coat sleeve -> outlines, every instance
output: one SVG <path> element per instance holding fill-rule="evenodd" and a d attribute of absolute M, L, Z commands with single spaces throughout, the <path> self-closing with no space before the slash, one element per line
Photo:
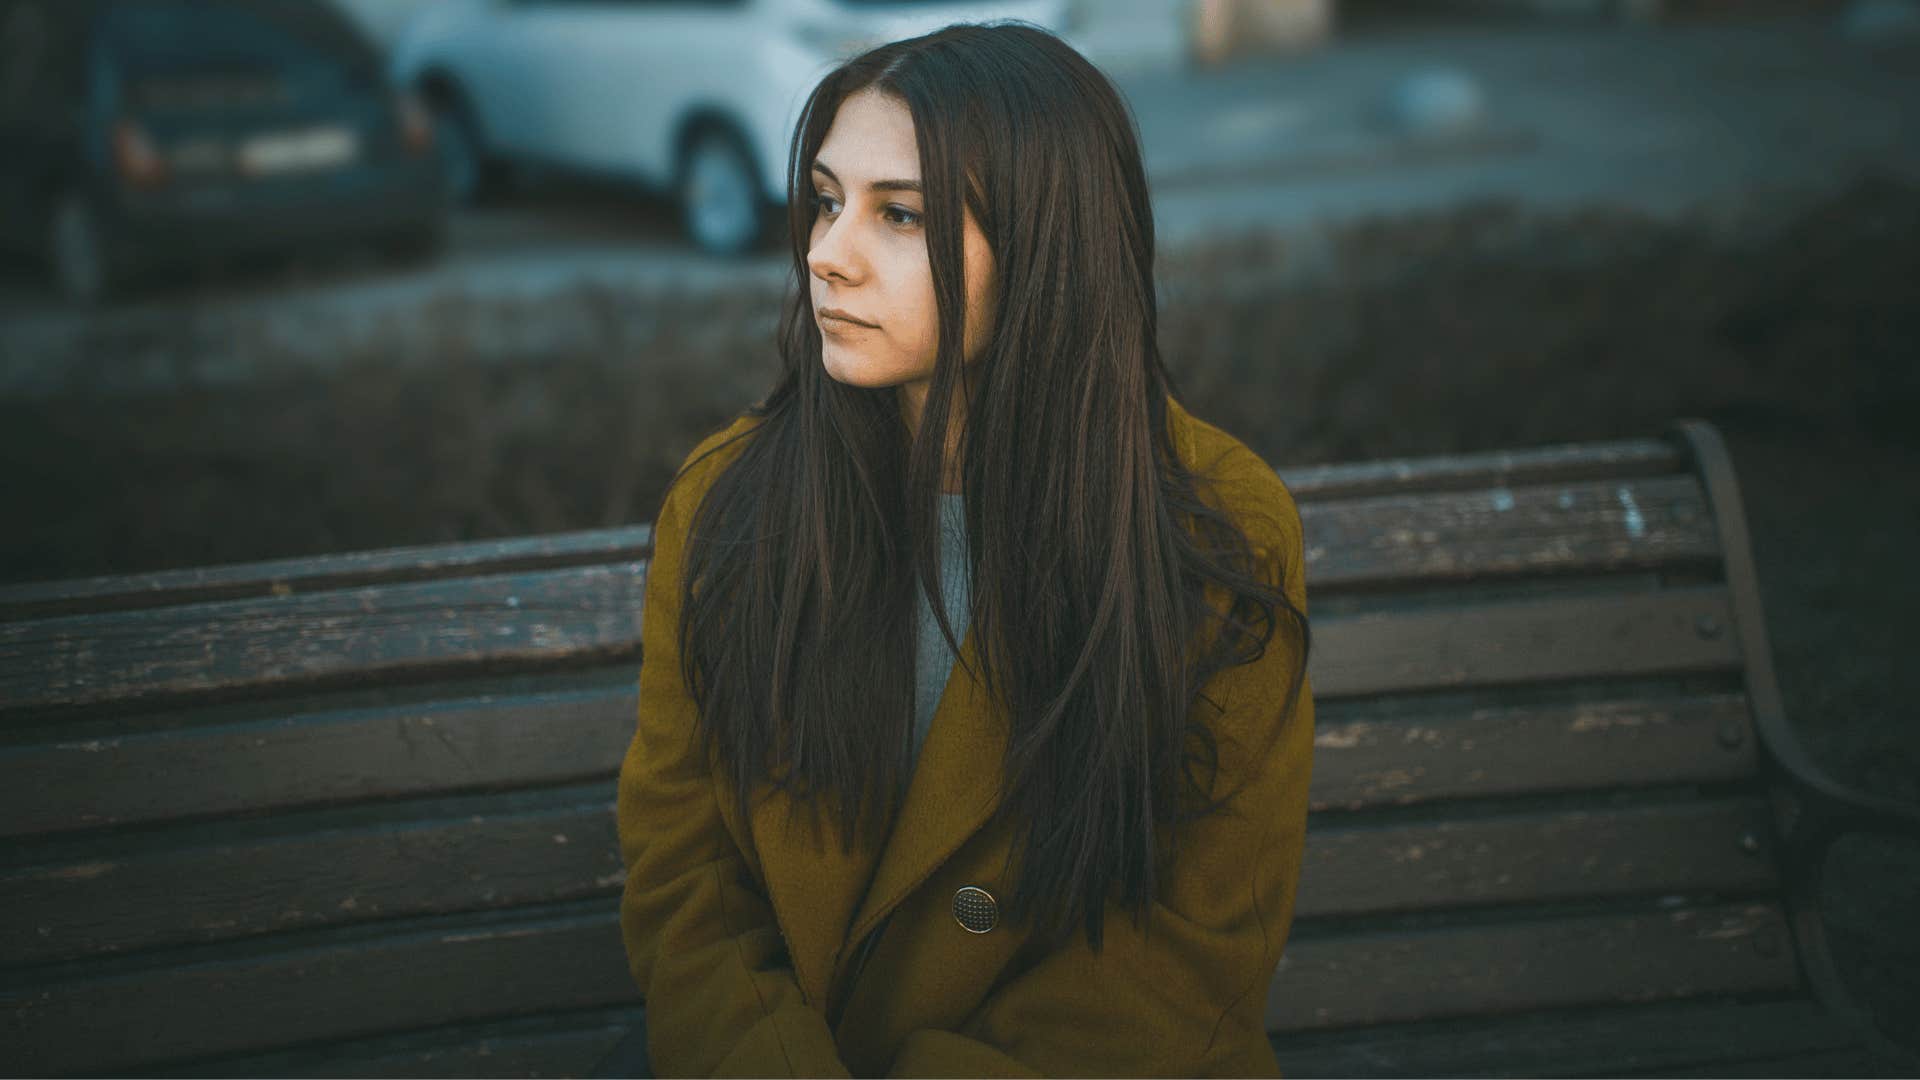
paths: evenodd
<path fill-rule="evenodd" d="M 1221 747 L 1220 792 L 1244 784 L 1222 810 L 1187 826 L 1175 867 L 1161 881 L 1142 933 L 1125 909 L 1108 902 L 1102 951 L 1096 955 L 1080 933 L 997 988 L 955 1031 L 923 1029 L 909 1033 L 891 1064 L 889 1076 L 1279 1075 L 1264 1023 L 1269 990 L 1290 928 L 1305 839 L 1314 726 L 1312 695 L 1298 638 L 1282 623 L 1259 660 L 1218 673 L 1208 692 L 1225 710 L 1214 722 Z M 1236 469 L 1243 490 L 1231 498 L 1259 500 L 1261 521 L 1242 521 L 1267 564 L 1269 585 L 1281 582 L 1290 599 L 1305 614 L 1302 535 L 1297 510 L 1273 471 L 1260 462 L 1258 470 Z M 1284 712 L 1286 690 L 1295 676 L 1302 680 L 1296 711 Z"/>
<path fill-rule="evenodd" d="M 616 800 L 617 828 L 626 874 L 621 903 L 621 928 L 630 970 L 646 1001 L 649 1054 L 657 1076 L 849 1076 L 823 1014 L 803 1000 L 771 905 L 721 816 L 715 778 L 694 735 L 696 707 L 681 675 L 677 638 L 682 550 L 691 514 L 689 500 L 701 486 L 690 477 L 671 492 L 654 526 L 654 552 L 645 584 L 637 730 L 621 765 Z"/>

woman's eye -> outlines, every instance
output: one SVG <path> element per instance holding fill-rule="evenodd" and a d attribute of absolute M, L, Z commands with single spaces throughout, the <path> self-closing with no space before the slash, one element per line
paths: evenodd
<path fill-rule="evenodd" d="M 918 225 L 921 221 L 921 214 L 909 208 L 895 204 L 890 204 L 881 211 L 895 224 L 905 226 Z M 812 200 L 817 212 L 834 217 L 843 207 L 838 206 L 838 200 L 833 196 L 818 192 Z"/>

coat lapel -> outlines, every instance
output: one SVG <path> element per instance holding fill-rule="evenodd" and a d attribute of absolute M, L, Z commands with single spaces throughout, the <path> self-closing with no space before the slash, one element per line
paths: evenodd
<path fill-rule="evenodd" d="M 966 673 L 963 662 L 978 665 L 976 635 L 969 626 L 917 759 L 900 812 L 881 850 L 841 851 L 842 832 L 832 814 L 821 814 L 820 843 L 815 843 L 803 809 L 789 796 L 764 786 L 752 815 L 752 833 L 769 896 L 784 935 L 797 980 L 807 1000 L 823 1006 L 854 944 L 988 818 L 997 802 L 998 774 L 1008 735 L 1002 716 L 984 707 L 985 692 Z"/>
<path fill-rule="evenodd" d="M 859 941 L 989 819 L 999 802 L 1000 772 L 1010 734 L 1004 711 L 990 703 L 984 686 L 967 672 L 979 667 L 976 631 L 970 626 L 932 719 L 898 817 L 849 929 L 849 941 Z"/>
<path fill-rule="evenodd" d="M 838 962 L 848 923 L 870 877 L 876 856 L 871 850 L 842 853 L 842 833 L 833 814 L 820 814 L 820 842 L 816 845 L 804 811 L 790 795 L 762 786 L 757 797 L 765 799 L 752 810 L 751 832 L 770 899 L 804 998 L 824 1010 L 830 973 Z"/>
<path fill-rule="evenodd" d="M 787 943 L 796 978 L 807 1000 L 825 1009 L 830 986 L 841 977 L 856 944 L 988 821 L 999 802 L 1000 773 L 1009 737 L 1009 720 L 971 673 L 980 667 L 975 627 L 969 626 L 926 734 L 898 817 L 880 850 L 841 852 L 841 834 L 832 814 L 822 813 L 818 845 L 801 809 L 784 793 L 769 794 L 752 812 L 751 832 L 771 901 Z M 1167 407 L 1177 452 L 1193 463 L 1193 435 L 1189 415 L 1169 396 Z"/>

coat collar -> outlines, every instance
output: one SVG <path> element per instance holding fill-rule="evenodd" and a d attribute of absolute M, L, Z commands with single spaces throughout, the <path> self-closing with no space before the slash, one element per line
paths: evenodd
<path fill-rule="evenodd" d="M 751 833 L 769 896 L 787 944 L 796 979 L 806 1000 L 824 1009 L 857 944 L 989 819 L 999 803 L 1000 770 L 1009 737 L 1008 719 L 969 672 L 979 667 L 975 629 L 970 625 L 933 716 L 892 831 L 878 851 L 858 848 L 843 854 L 836 816 L 821 813 L 819 839 L 803 827 L 807 815 L 785 792 L 769 792 L 751 814 Z M 1195 461 L 1193 419 L 1169 394 L 1165 404 L 1176 450 L 1190 464 Z"/>

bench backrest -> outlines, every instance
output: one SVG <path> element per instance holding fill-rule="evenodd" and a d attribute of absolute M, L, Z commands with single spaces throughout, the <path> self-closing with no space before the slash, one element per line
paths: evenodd
<path fill-rule="evenodd" d="M 614 776 L 631 731 L 648 527 L 0 589 L 0 819 L 9 851 L 0 873 L 0 999 L 14 1071 L 29 1073 L 184 1068 L 200 1074 L 583 1073 L 623 1034 L 635 1003 L 616 923 L 621 870 L 611 814 Z M 1318 736 L 1311 839 L 1294 932 L 1269 998 L 1269 1028 L 1284 1034 L 1555 1007 L 1793 989 L 1800 979 L 1770 844 L 1755 712 L 1776 711 L 1734 492 L 1708 492 L 1694 448 L 1718 440 L 1697 424 L 1668 438 L 1284 471 L 1306 524 Z"/>
<path fill-rule="evenodd" d="M 1761 724 L 1782 724 L 1737 492 L 1717 435 L 1696 423 L 1660 440 L 1289 471 L 1308 539 L 1317 723 L 1312 825 L 1294 931 L 1268 1003 L 1271 1029 L 1292 1032 L 1731 995 L 1797 993 L 1801 980 L 1774 844 Z"/>

